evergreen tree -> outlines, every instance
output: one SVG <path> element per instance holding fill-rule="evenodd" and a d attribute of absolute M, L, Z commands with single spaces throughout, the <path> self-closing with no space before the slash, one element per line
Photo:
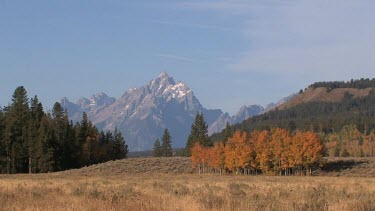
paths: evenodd
<path fill-rule="evenodd" d="M 172 152 L 171 140 L 171 136 L 168 129 L 166 128 L 164 131 L 162 139 L 161 153 L 163 157 L 171 157 L 173 155 Z"/>
<path fill-rule="evenodd" d="M 231 126 L 228 121 L 226 124 L 225 132 L 224 132 L 225 134 L 224 143 L 226 143 L 228 139 L 232 137 L 233 134 Z"/>
<path fill-rule="evenodd" d="M 83 160 L 83 164 L 84 166 L 88 166 L 93 164 L 98 163 L 97 156 L 96 158 L 97 151 L 99 146 L 97 138 L 94 136 L 88 136 L 85 141 L 84 145 L 83 146 L 82 156 Z"/>
<path fill-rule="evenodd" d="M 29 159 L 29 147 L 28 132 L 29 112 L 30 114 L 29 105 L 29 100 L 27 96 L 27 91 L 21 86 L 16 89 L 12 97 L 12 102 L 8 109 L 8 115 L 6 123 L 6 128 L 5 145 L 7 157 L 7 173 L 25 173 L 28 171 Z"/>
<path fill-rule="evenodd" d="M 75 132 L 73 122 L 66 121 L 66 125 L 65 136 L 64 134 L 65 139 L 63 147 L 63 153 L 62 155 L 63 159 L 61 163 L 61 166 L 62 170 L 65 170 L 79 167 L 78 158 L 74 156 L 78 154 L 78 152 L 76 151 L 79 147 L 77 145 Z M 67 113 L 66 110 L 65 113 Z"/>
<path fill-rule="evenodd" d="M 29 104 L 26 90 L 22 87 L 18 87 L 15 91 L 12 97 L 12 102 L 8 107 L 0 108 L 0 173 L 27 173 L 52 172 L 56 171 L 82 167 L 84 165 L 89 165 L 114 159 L 118 159 L 125 158 L 128 152 L 128 148 L 122 135 L 116 128 L 113 135 L 110 130 L 106 134 L 102 131 L 99 135 L 97 128 L 89 121 L 86 113 L 83 114 L 81 122 L 74 125 L 68 118 L 67 110 L 62 107 L 60 103 L 55 103 L 51 113 L 44 113 L 42 104 L 39 101 L 37 96 L 31 99 Z"/>
<path fill-rule="evenodd" d="M 100 146 L 102 146 L 106 144 L 106 136 L 103 130 L 102 130 L 99 135 L 98 141 L 99 141 Z"/>
<path fill-rule="evenodd" d="M 83 112 L 82 119 L 79 125 L 78 137 L 77 137 L 79 142 L 82 146 L 85 141 L 87 136 L 88 136 L 89 130 L 89 128 L 88 117 L 86 113 L 87 112 Z"/>
<path fill-rule="evenodd" d="M 197 141 L 201 146 L 212 146 L 212 143 L 208 136 L 208 127 L 204 119 L 203 113 L 197 113 L 195 120 L 191 127 L 191 131 L 187 141 L 186 147 L 186 151 L 189 156 L 190 156 L 191 152 L 190 151 L 191 149 Z"/>
<path fill-rule="evenodd" d="M 111 131 L 107 131 L 105 137 L 105 143 L 109 144 L 114 142 L 114 137 Z"/>
<path fill-rule="evenodd" d="M 83 145 L 84 145 L 89 134 L 89 127 L 88 118 L 86 112 L 83 112 L 82 119 L 80 123 L 81 124 L 77 124 L 77 132 L 78 130 L 76 142 L 78 156 L 80 161 L 80 166 L 84 165 L 84 161 L 85 159 L 83 156 Z"/>
<path fill-rule="evenodd" d="M 55 154 L 56 144 L 56 140 L 55 133 L 51 125 L 52 120 L 50 116 L 45 116 L 42 120 L 38 135 L 37 146 L 37 164 L 38 172 L 52 172 L 57 170 L 57 166 Z"/>
<path fill-rule="evenodd" d="M 38 167 L 37 158 L 37 142 L 38 134 L 40 126 L 42 119 L 45 115 L 42 104 L 39 101 L 37 96 L 36 96 L 29 101 L 31 101 L 30 116 L 28 137 L 29 139 L 29 173 L 33 173 L 37 172 L 37 165 Z"/>
<path fill-rule="evenodd" d="M 111 131 L 107 131 L 105 134 L 102 151 L 103 155 L 103 162 L 108 161 L 113 159 L 112 153 L 113 149 L 114 141 L 114 137 Z"/>
<path fill-rule="evenodd" d="M 112 156 L 113 154 L 113 160 L 122 159 L 127 157 L 128 150 L 128 146 L 126 145 L 125 140 L 120 131 L 118 131 L 117 126 L 114 131 L 114 138 Z"/>
<path fill-rule="evenodd" d="M 5 117 L 3 112 L 0 106 L 0 173 L 5 173 L 6 167 L 6 158 L 5 143 L 4 139 L 5 123 Z"/>
<path fill-rule="evenodd" d="M 67 149 L 67 145 L 71 144 L 67 141 L 66 133 L 69 121 L 66 113 L 60 103 L 56 102 L 53 107 L 52 112 L 52 125 L 54 133 L 55 141 L 55 145 L 54 152 L 56 163 L 56 170 L 62 170 L 63 168 L 63 163 L 62 163 L 66 158 L 67 153 L 65 152 Z"/>
<path fill-rule="evenodd" d="M 153 152 L 153 156 L 156 157 L 161 157 L 162 153 L 162 150 L 161 145 L 159 139 L 156 139 L 155 143 L 154 141 Z"/>
<path fill-rule="evenodd" d="M 103 130 L 102 130 L 99 135 L 98 139 L 99 149 L 96 156 L 97 156 L 98 162 L 104 162 L 110 160 L 108 159 L 110 150 L 109 149 L 109 145 L 107 141 L 106 135 Z"/>

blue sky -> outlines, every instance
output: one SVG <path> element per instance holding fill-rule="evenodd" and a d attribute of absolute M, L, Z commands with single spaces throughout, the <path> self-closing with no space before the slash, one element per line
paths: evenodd
<path fill-rule="evenodd" d="M 176 80 L 182 80 L 190 86 L 205 107 L 222 109 L 233 114 L 243 105 L 256 104 L 264 105 L 297 91 L 316 81 L 329 80 L 348 80 L 352 78 L 375 77 L 375 1 L 371 0 L 270 0 L 254 1 L 250 0 L 182 1 L 173 1 L 79 0 L 36 0 L 32 1 L 0 0 L 0 104 L 5 105 L 9 102 L 13 91 L 19 85 L 25 86 L 31 96 L 37 94 L 47 108 L 51 108 L 54 102 L 65 96 L 74 101 L 83 96 L 88 97 L 94 93 L 102 91 L 113 97 L 120 97 L 128 88 L 141 86 L 165 70 Z"/>

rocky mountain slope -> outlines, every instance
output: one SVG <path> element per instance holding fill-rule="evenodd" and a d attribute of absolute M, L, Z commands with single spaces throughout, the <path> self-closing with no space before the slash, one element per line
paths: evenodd
<path fill-rule="evenodd" d="M 144 86 L 130 89 L 117 99 L 108 96 L 104 93 L 99 93 L 94 95 L 89 98 L 81 98 L 75 103 L 70 102 L 66 97 L 61 100 L 61 105 L 67 109 L 70 119 L 76 122 L 81 120 L 83 112 L 87 113 L 89 119 L 101 130 L 114 130 L 116 126 L 124 135 L 131 151 L 135 151 L 148 150 L 152 149 L 153 143 L 156 139 L 161 137 L 164 128 L 168 128 L 171 132 L 173 147 L 184 147 L 193 121 L 197 112 L 202 112 L 209 127 L 209 135 L 221 131 L 225 128 L 226 123 L 235 124 L 241 122 L 250 117 L 261 114 L 279 105 L 281 101 L 275 104 L 271 104 L 265 108 L 258 105 L 243 106 L 236 115 L 231 116 L 227 113 L 223 113 L 220 109 L 207 109 L 203 107 L 190 88 L 184 82 L 177 82 L 165 72 Z"/>
<path fill-rule="evenodd" d="M 256 116 L 262 114 L 279 107 L 286 103 L 290 100 L 296 96 L 296 94 L 292 94 L 288 96 L 283 98 L 277 102 L 275 103 L 271 103 L 264 107 L 259 105 L 253 105 L 245 106 L 241 107 L 237 114 L 231 116 L 227 113 L 223 114 L 220 115 L 217 120 L 210 125 L 209 126 L 209 134 L 211 135 L 215 133 L 220 132 L 226 127 L 226 123 L 228 122 L 232 125 L 239 123 L 251 117 Z"/>
<path fill-rule="evenodd" d="M 151 149 L 154 141 L 162 135 L 164 128 L 168 128 L 173 138 L 173 147 L 184 147 L 192 123 L 197 112 L 203 112 L 206 121 L 208 125 L 213 124 L 223 112 L 218 109 L 205 109 L 200 103 L 191 89 L 182 82 L 176 82 L 166 73 L 162 73 L 160 76 L 151 81 L 146 85 L 139 88 L 133 88 L 124 93 L 119 99 L 112 98 L 103 93 L 93 95 L 90 99 L 82 98 L 76 103 L 72 103 L 66 97 L 61 100 L 62 105 L 67 108 L 70 118 L 74 121 L 80 121 L 83 112 L 86 112 L 89 118 L 99 129 L 112 130 L 116 127 L 123 133 L 126 138 L 131 151 Z"/>

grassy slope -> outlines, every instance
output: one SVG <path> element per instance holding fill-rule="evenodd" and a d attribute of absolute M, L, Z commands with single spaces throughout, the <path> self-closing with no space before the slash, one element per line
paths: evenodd
<path fill-rule="evenodd" d="M 155 158 L 150 157 L 148 158 L 132 158 L 108 162 L 78 169 L 55 173 L 61 175 L 76 175 L 80 176 L 85 175 L 121 175 L 144 174 L 187 174 L 196 173 L 192 166 L 190 158 L 185 157 Z M 375 178 L 375 158 L 326 158 L 327 162 L 321 170 L 314 172 L 314 175 L 323 176 L 337 176 L 360 177 L 371 177 Z"/>
<path fill-rule="evenodd" d="M 273 176 L 243 176 L 208 174 L 203 175 L 191 174 L 193 170 L 189 158 L 172 157 L 174 158 L 135 158 L 109 162 L 80 169 L 48 174 L 30 175 L 0 175 L 0 210 L 144 210 L 236 210 L 375 210 L 375 160 L 354 158 L 328 159 L 328 164 L 316 174 L 327 176 L 302 177 L 296 176 L 285 177 Z M 349 176 L 360 176 L 355 178 Z"/>
<path fill-rule="evenodd" d="M 318 87 L 320 88 L 310 88 L 303 92 L 304 93 L 299 94 L 287 102 L 279 106 L 278 105 L 278 109 L 283 109 L 292 107 L 303 103 L 314 102 L 341 102 L 344 97 L 345 93 L 349 93 L 349 94 L 353 95 L 353 98 L 359 98 L 368 96 L 372 89 L 372 88 L 361 89 L 349 88 L 338 88 L 328 91 L 327 92 L 327 88 L 323 87 Z"/>
<path fill-rule="evenodd" d="M 147 158 L 131 158 L 120 160 L 115 161 L 111 161 L 104 163 L 78 169 L 58 173 L 56 174 L 73 175 L 108 175 L 131 174 L 188 174 L 194 172 L 191 162 L 190 158 L 184 157 L 158 158 L 149 157 Z"/>
<path fill-rule="evenodd" d="M 180 210 L 184 211 L 207 210 L 349 210 L 375 210 L 375 178 L 324 177 L 297 177 L 237 176 L 203 175 L 161 175 L 157 176 L 147 175 L 95 176 L 84 176 L 43 174 L 41 175 L 0 175 L 0 206 L 2 210 L 134 210 Z"/>

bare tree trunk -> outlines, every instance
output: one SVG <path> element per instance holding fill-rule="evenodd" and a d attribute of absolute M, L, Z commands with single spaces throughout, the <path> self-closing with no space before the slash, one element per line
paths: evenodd
<path fill-rule="evenodd" d="M 31 157 L 29 155 L 29 174 L 32 174 L 31 163 Z"/>

